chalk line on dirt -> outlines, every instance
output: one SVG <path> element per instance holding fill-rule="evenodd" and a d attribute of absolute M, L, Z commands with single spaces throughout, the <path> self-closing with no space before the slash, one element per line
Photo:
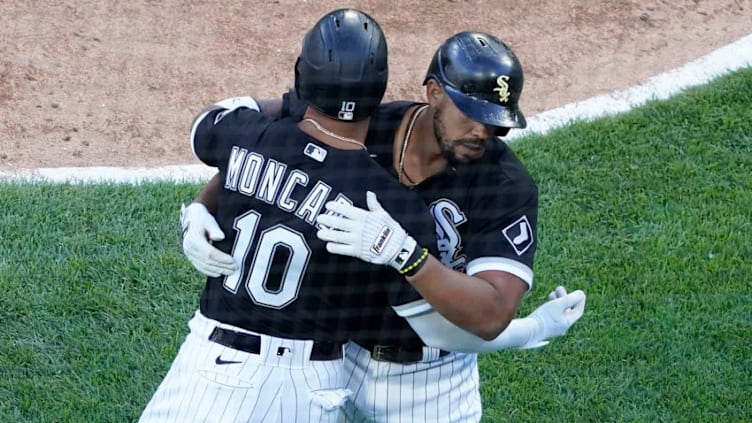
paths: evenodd
<path fill-rule="evenodd" d="M 739 69 L 752 66 L 752 34 L 751 34 L 683 66 L 651 78 L 644 82 L 628 89 L 594 97 L 583 101 L 568 104 L 536 115 L 528 118 L 528 127 L 523 130 L 513 131 L 506 139 L 513 140 L 532 134 L 543 134 L 576 121 L 596 119 L 621 113 L 644 104 L 648 101 L 666 99 L 690 87 L 706 84 L 714 79 Z M 193 165 L 176 165 L 147 168 L 133 167 L 69 167 L 26 169 L 15 171 L 0 171 L 0 181 L 18 180 L 63 183 L 124 183 L 137 184 L 142 182 L 163 181 L 186 182 L 205 182 L 216 173 L 215 169 L 202 164 Z"/>

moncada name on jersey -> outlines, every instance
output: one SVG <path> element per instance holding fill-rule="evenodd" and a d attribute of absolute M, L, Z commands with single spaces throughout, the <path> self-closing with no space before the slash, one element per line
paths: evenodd
<path fill-rule="evenodd" d="M 288 164 L 272 159 L 265 159 L 263 155 L 237 146 L 233 146 L 227 164 L 227 171 L 224 188 L 249 197 L 253 197 L 268 204 L 273 205 L 286 212 L 291 213 L 311 225 L 316 226 L 316 218 L 326 202 L 332 190 L 331 186 L 319 179 L 315 182 L 301 203 L 291 198 L 292 191 L 297 187 L 308 187 L 310 178 L 307 173 L 298 169 L 292 169 L 288 171 Z M 352 201 L 343 194 L 339 193 L 335 201 L 352 204 Z"/>

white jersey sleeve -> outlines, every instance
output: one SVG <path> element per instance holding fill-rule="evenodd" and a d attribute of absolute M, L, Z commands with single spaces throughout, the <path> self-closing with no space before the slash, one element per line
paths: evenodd
<path fill-rule="evenodd" d="M 426 345 L 449 351 L 473 353 L 491 352 L 511 348 L 531 348 L 527 345 L 538 331 L 538 324 L 535 319 L 527 318 L 521 318 L 513 319 L 505 330 L 495 339 L 487 341 L 455 325 L 435 310 L 424 300 L 419 300 L 411 303 L 393 307 L 396 313 L 407 320 L 412 329 L 418 334 Z"/>

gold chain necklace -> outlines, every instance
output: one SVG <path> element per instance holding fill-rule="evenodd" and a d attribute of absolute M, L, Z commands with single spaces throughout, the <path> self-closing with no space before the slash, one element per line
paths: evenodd
<path fill-rule="evenodd" d="M 418 185 L 418 183 L 416 183 L 405 173 L 404 168 L 405 155 L 406 151 L 415 123 L 420 115 L 427 109 L 428 105 L 423 105 L 416 110 L 410 120 L 407 127 L 403 143 L 401 150 L 399 162 L 399 169 L 398 180 L 402 183 L 403 176 L 413 184 L 408 187 L 414 187 Z"/>
<path fill-rule="evenodd" d="M 362 143 L 353 139 L 338 135 L 326 129 L 322 126 L 315 120 L 311 118 L 306 118 L 301 121 L 305 122 L 306 121 L 311 123 L 318 130 L 323 133 L 341 141 L 357 145 L 363 150 L 367 150 L 366 146 Z"/>

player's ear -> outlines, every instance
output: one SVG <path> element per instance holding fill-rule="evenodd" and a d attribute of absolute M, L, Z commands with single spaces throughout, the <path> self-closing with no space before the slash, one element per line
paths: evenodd
<path fill-rule="evenodd" d="M 443 87 L 434 79 L 429 79 L 426 84 L 426 97 L 429 104 L 435 105 L 441 102 L 445 94 Z"/>

